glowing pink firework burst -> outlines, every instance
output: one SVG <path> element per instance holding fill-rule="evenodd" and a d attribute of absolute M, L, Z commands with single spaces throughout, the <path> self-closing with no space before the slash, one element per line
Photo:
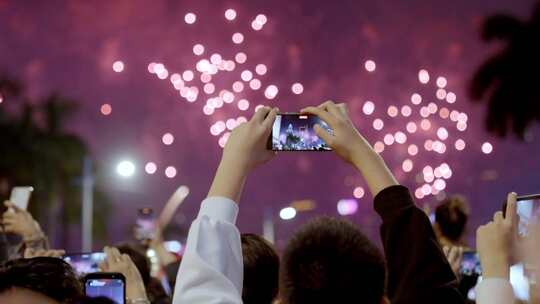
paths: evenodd
<path fill-rule="evenodd" d="M 246 32 L 253 31 L 257 32 L 263 29 L 268 20 L 264 14 L 258 14 L 251 22 L 244 32 L 231 29 L 231 38 L 230 42 L 236 49 L 233 56 L 227 58 L 217 50 L 213 53 L 202 41 L 195 41 L 191 49 L 195 60 L 193 66 L 171 74 L 170 79 L 172 85 L 182 98 L 192 103 L 202 99 L 201 106 L 202 112 L 208 116 L 212 116 L 229 107 L 236 111 L 246 111 L 250 106 L 249 96 L 255 93 L 259 94 L 269 100 L 276 98 L 280 90 L 276 84 L 266 83 L 265 79 L 269 69 L 264 63 L 248 61 L 250 57 L 247 48 Z M 227 123 L 225 126 L 223 121 L 216 121 L 209 130 L 213 136 L 219 136 L 218 141 L 219 146 L 224 147 L 230 133 L 225 131 L 231 131 L 241 122 L 246 121 L 243 116 L 226 118 Z M 148 71 L 161 79 L 169 78 L 169 72 L 165 64 L 152 62 L 148 66 Z M 224 11 L 224 27 L 237 21 L 237 12 L 230 8 Z M 195 26 L 205 21 L 192 13 L 187 13 L 184 20 L 187 26 Z M 303 93 L 305 87 L 299 82 L 293 82 L 290 86 L 292 92 L 298 95 Z"/>
<path fill-rule="evenodd" d="M 363 104 L 362 112 L 366 120 L 371 121 L 371 126 L 380 134 L 378 138 L 374 138 L 374 149 L 379 153 L 389 153 L 395 156 L 401 156 L 400 165 L 396 170 L 400 170 L 400 176 L 413 176 L 408 180 L 417 180 L 417 186 L 414 192 L 416 198 L 422 199 L 431 195 L 437 195 L 445 190 L 448 181 L 453 175 L 452 167 L 446 160 L 448 153 L 463 152 L 467 147 L 462 133 L 467 130 L 468 114 L 452 108 L 458 100 L 454 92 L 449 91 L 447 78 L 440 76 L 435 79 L 432 95 L 421 95 L 417 93 L 412 93 L 409 99 L 402 104 L 391 105 L 387 107 L 378 107 L 371 101 L 367 101 Z M 429 70 L 423 69 L 418 72 L 418 80 L 421 85 L 426 85 L 430 83 Z M 483 154 L 490 154 L 493 149 L 492 143 L 484 142 L 481 147 Z M 395 122 L 402 122 L 397 129 L 393 126 L 384 125 L 384 120 L 391 120 Z M 395 120 L 400 116 L 404 118 Z M 403 149 L 407 153 L 401 153 Z"/>
<path fill-rule="evenodd" d="M 395 104 L 384 107 L 380 104 L 367 100 L 361 108 L 366 120 L 379 134 L 378 138 L 372 138 L 375 151 L 401 157 L 396 173 L 418 183 L 414 191 L 415 196 L 420 199 L 444 192 L 448 181 L 453 175 L 452 166 L 445 157 L 451 153 L 463 152 L 470 147 L 480 150 L 480 147 L 465 142 L 463 132 L 467 131 L 468 115 L 454 108 L 460 99 L 451 89 L 451 81 L 445 77 L 432 74 L 426 69 L 420 69 L 416 76 L 420 86 L 434 90 L 429 94 L 413 92 L 400 104 Z M 189 53 L 194 57 L 192 64 L 170 74 L 168 68 L 162 63 L 150 63 L 147 70 L 161 79 L 169 78 L 173 87 L 184 100 L 191 103 L 198 102 L 204 114 L 212 118 L 216 117 L 209 129 L 210 134 L 216 136 L 219 147 L 224 147 L 232 130 L 247 120 L 244 116 L 228 117 L 227 113 L 241 113 L 249 109 L 256 110 L 261 106 L 249 100 L 255 94 L 270 101 L 275 99 L 281 92 L 290 90 L 294 94 L 301 94 L 305 91 L 302 83 L 293 81 L 285 87 L 277 87 L 268 76 L 270 67 L 263 63 L 250 60 L 249 46 L 250 36 L 262 29 L 269 19 L 261 14 L 252 19 L 251 26 L 241 30 L 231 28 L 228 42 L 234 49 L 230 57 L 208 47 L 201 41 L 194 41 Z M 224 27 L 238 21 L 237 11 L 229 9 L 224 12 Z M 205 21 L 192 14 L 187 14 L 184 26 L 195 27 Z M 376 62 L 372 59 L 364 61 L 364 67 L 369 75 L 379 72 Z M 481 148 L 483 153 L 488 154 L 493 152 L 493 145 L 485 141 Z M 356 186 L 352 192 L 354 197 L 359 198 L 363 196 L 363 188 Z M 395 122 L 401 123 L 399 127 L 395 129 Z"/>

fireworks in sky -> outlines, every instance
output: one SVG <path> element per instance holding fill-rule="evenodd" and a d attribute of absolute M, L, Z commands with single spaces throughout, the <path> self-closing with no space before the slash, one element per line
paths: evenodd
<path fill-rule="evenodd" d="M 449 153 L 461 153 L 469 148 L 464 136 L 468 129 L 469 114 L 457 109 L 458 97 L 449 88 L 448 80 L 442 76 L 431 75 L 429 69 L 420 69 L 417 74 L 419 87 L 417 92 L 411 92 L 410 99 L 386 107 L 377 102 L 366 100 L 361 107 L 365 119 L 376 132 L 377 136 L 372 143 L 376 152 L 382 154 L 391 153 L 401 157 L 399 170 L 417 185 L 413 190 L 415 196 L 419 199 L 443 193 L 453 175 L 452 164 L 447 161 Z M 162 62 L 149 62 L 148 71 L 159 79 L 169 81 L 171 86 L 177 93 L 181 101 L 199 106 L 202 114 L 215 118 L 209 129 L 209 133 L 216 138 L 219 146 L 224 147 L 231 132 L 235 127 L 247 120 L 250 115 L 247 111 L 255 111 L 262 105 L 255 105 L 252 100 L 260 100 L 262 96 L 270 102 L 278 96 L 281 90 L 291 90 L 292 94 L 301 95 L 305 89 L 301 82 L 292 80 L 289 88 L 278 88 L 267 75 L 269 68 L 265 63 L 250 60 L 249 41 L 241 31 L 231 31 L 229 43 L 235 47 L 235 53 L 228 57 L 222 54 L 219 49 L 211 49 L 202 41 L 195 42 L 191 49 L 192 65 L 180 70 L 174 70 Z M 245 32 L 263 30 L 269 19 L 262 14 L 257 14 L 245 28 Z M 184 18 L 185 26 L 195 27 L 204 20 L 190 11 Z M 224 26 L 237 21 L 237 12 L 233 9 L 226 9 L 223 16 Z M 378 72 L 375 60 L 367 59 L 364 63 L 365 70 L 370 74 Z M 168 132 L 163 134 L 161 140 L 164 145 L 171 145 L 174 141 L 174 135 Z M 119 73 L 125 70 L 125 63 L 118 60 L 112 63 L 113 71 Z M 164 173 L 167 178 L 174 178 L 178 170 L 173 166 L 166 166 Z M 359 186 L 352 188 L 352 196 L 358 199 L 365 195 L 365 190 Z M 148 162 L 145 166 L 146 174 L 154 174 L 158 169 L 154 162 Z M 484 142 L 481 147 L 483 154 L 490 154 L 493 150 L 492 143 Z M 100 110 L 103 115 L 110 115 L 112 110 L 111 104 L 102 104 Z M 399 120 L 400 126 L 395 128 Z"/>

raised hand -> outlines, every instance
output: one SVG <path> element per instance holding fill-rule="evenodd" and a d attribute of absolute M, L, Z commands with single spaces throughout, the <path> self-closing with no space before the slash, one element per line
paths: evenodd
<path fill-rule="evenodd" d="M 495 213 L 492 221 L 478 228 L 476 234 L 477 246 L 477 250 L 479 254 L 484 278 L 491 277 L 509 278 L 510 256 L 512 244 L 516 232 L 515 230 L 517 222 L 516 201 L 516 193 L 509 193 L 507 198 L 506 217 L 503 217 L 502 210 Z"/>

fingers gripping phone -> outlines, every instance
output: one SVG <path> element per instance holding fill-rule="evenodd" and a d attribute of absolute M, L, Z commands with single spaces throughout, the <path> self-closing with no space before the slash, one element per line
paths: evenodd
<path fill-rule="evenodd" d="M 84 279 L 84 287 L 85 295 L 89 297 L 105 297 L 110 299 L 117 304 L 126 304 L 126 280 L 124 276 L 120 273 L 111 273 L 97 272 L 90 274 L 86 275 Z"/>
<path fill-rule="evenodd" d="M 314 126 L 317 124 L 327 131 L 331 133 L 332 131 L 326 123 L 318 117 L 310 114 L 290 113 L 281 113 L 277 115 L 272 128 L 271 136 L 268 142 L 268 149 L 275 151 L 331 151 L 332 149 L 315 133 Z"/>
<path fill-rule="evenodd" d="M 92 252 L 88 253 L 77 253 L 67 254 L 62 259 L 72 266 L 79 275 L 83 276 L 90 273 L 99 272 L 99 265 L 105 258 L 105 254 L 102 252 Z"/>

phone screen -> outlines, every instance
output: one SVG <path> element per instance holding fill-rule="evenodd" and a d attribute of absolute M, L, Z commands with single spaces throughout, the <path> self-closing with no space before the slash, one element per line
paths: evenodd
<path fill-rule="evenodd" d="M 125 280 L 118 278 L 110 277 L 112 278 L 87 278 L 85 281 L 85 292 L 86 296 L 91 297 L 105 297 L 110 299 L 118 304 L 125 304 Z"/>
<path fill-rule="evenodd" d="M 105 258 L 105 254 L 102 252 L 95 252 L 93 253 L 85 253 L 69 254 L 64 256 L 63 260 L 70 264 L 75 270 L 81 276 L 86 274 L 98 272 L 99 270 L 99 265 Z"/>
<path fill-rule="evenodd" d="M 276 151 L 330 151 L 331 149 L 322 139 L 317 136 L 314 130 L 314 125 L 318 124 L 324 129 L 330 132 L 332 131 L 327 124 L 317 116 L 293 113 L 285 113 L 281 114 L 278 114 L 273 125 L 271 139 L 269 143 L 269 149 Z"/>
<path fill-rule="evenodd" d="M 143 208 L 138 210 L 138 216 L 136 222 L 135 232 L 135 236 L 137 240 L 152 240 L 155 236 L 156 223 L 156 219 L 153 210 L 150 208 Z"/>
<path fill-rule="evenodd" d="M 530 227 L 538 222 L 540 214 L 540 195 L 528 195 L 528 196 L 517 197 L 516 211 L 519 219 L 517 228 L 519 236 L 526 236 L 528 233 Z"/>
<path fill-rule="evenodd" d="M 481 266 L 478 254 L 474 251 L 466 251 L 464 252 L 463 253 L 462 260 L 460 268 L 460 274 L 467 276 L 477 275 L 481 275 Z"/>
<path fill-rule="evenodd" d="M 14 187 L 11 192 L 10 200 L 14 205 L 23 210 L 27 210 L 28 205 L 31 195 L 33 191 L 33 187 L 27 186 L 23 186 L 25 187 Z"/>

